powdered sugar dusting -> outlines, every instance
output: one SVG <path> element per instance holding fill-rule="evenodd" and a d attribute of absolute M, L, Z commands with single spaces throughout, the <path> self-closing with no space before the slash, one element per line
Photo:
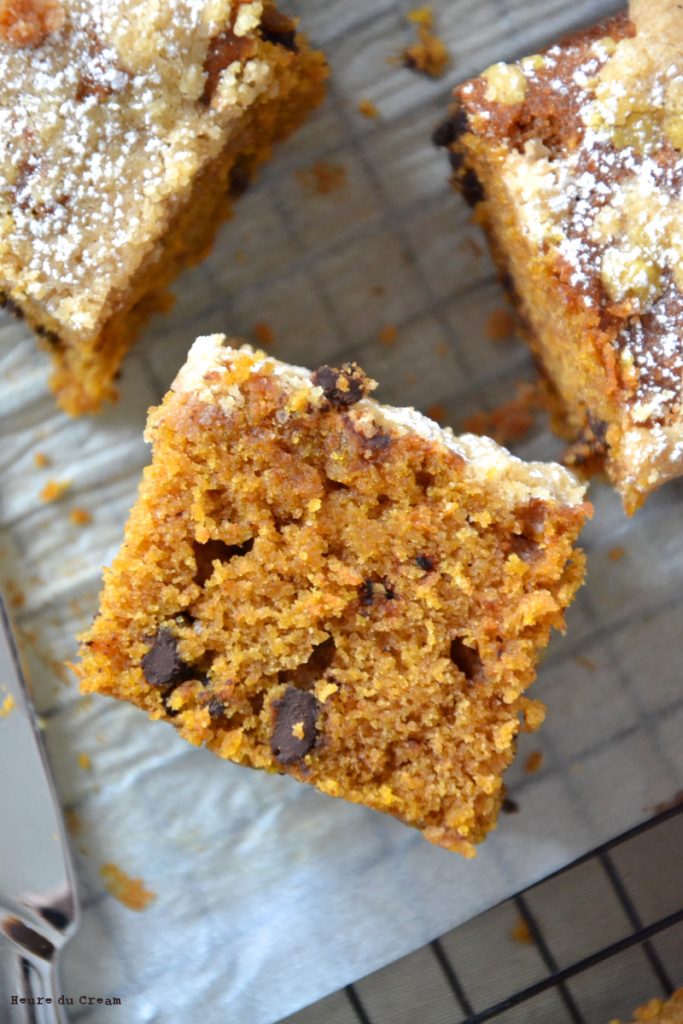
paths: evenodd
<path fill-rule="evenodd" d="M 124 0 L 115 4 L 102 0 L 64 0 L 64 25 L 36 47 L 20 49 L 0 44 L 0 286 L 19 300 L 36 302 L 68 332 L 95 332 L 138 267 L 149 255 L 177 208 L 183 204 L 199 169 L 224 146 L 242 111 L 270 86 L 271 74 L 263 60 L 235 61 L 224 73 L 220 104 L 207 105 L 200 102 L 205 83 L 204 63 L 211 39 L 232 22 L 236 0 Z M 259 1 L 240 5 L 242 28 L 258 26 L 263 4 Z"/>

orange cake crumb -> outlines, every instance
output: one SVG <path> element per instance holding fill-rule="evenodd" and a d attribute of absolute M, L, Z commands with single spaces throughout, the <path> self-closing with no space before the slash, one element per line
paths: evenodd
<path fill-rule="evenodd" d="M 64 481 L 50 480 L 43 488 L 39 495 L 40 500 L 47 503 L 59 500 L 66 492 L 70 486 L 70 482 Z"/>
<path fill-rule="evenodd" d="M 525 772 L 529 774 L 534 774 L 538 772 L 542 766 L 544 758 L 543 752 L 539 750 L 535 750 L 529 754 L 525 762 L 524 767 Z"/>
<path fill-rule="evenodd" d="M 533 944 L 534 941 L 528 924 L 524 918 L 520 915 L 510 934 L 513 940 L 522 944 Z"/>
<path fill-rule="evenodd" d="M 50 464 L 50 460 L 44 452 L 40 451 L 35 451 L 33 459 L 35 468 L 47 468 Z"/>
<path fill-rule="evenodd" d="M 320 159 L 308 168 L 299 169 L 296 173 L 296 178 L 302 186 L 320 195 L 327 195 L 341 189 L 346 185 L 347 173 L 345 166 Z"/>
<path fill-rule="evenodd" d="M 488 412 L 480 411 L 473 414 L 463 421 L 463 428 L 477 434 L 490 436 L 502 444 L 522 439 L 534 425 L 534 412 L 542 405 L 538 385 L 528 382 L 521 382 L 517 387 L 517 394 L 513 399 Z"/>
<path fill-rule="evenodd" d="M 488 317 L 485 328 L 485 332 L 488 339 L 492 341 L 500 341 L 509 338 L 514 332 L 515 323 L 512 315 L 508 309 L 501 308 L 493 311 Z"/>
<path fill-rule="evenodd" d="M 361 115 L 369 119 L 373 119 L 379 117 L 379 111 L 376 105 L 368 99 L 361 99 L 358 104 L 358 110 Z"/>
<path fill-rule="evenodd" d="M 7 717 L 16 706 L 16 702 L 11 694 L 7 694 L 0 705 L 0 718 Z"/>
<path fill-rule="evenodd" d="M 518 733 L 541 725 L 544 707 L 527 696 L 538 656 L 583 578 L 584 560 L 574 541 L 589 511 L 582 486 L 562 466 L 523 463 L 487 438 L 454 435 L 414 410 L 386 407 L 368 397 L 375 386 L 355 363 L 308 372 L 214 336 L 198 339 L 162 405 L 150 412 L 147 433 L 154 454 L 126 528 L 125 543 L 106 576 L 98 615 L 81 642 L 79 672 L 82 689 L 123 699 L 174 725 L 184 738 L 238 764 L 288 774 L 323 791 L 389 814 L 421 830 L 427 840 L 468 856 L 494 825 L 504 796 L 503 775 L 514 755 Z"/>
<path fill-rule="evenodd" d="M 436 403 L 429 406 L 425 411 L 427 416 L 440 424 L 444 423 L 447 417 L 447 411 L 443 405 Z"/>
<path fill-rule="evenodd" d="M 683 989 L 678 989 L 668 1001 L 657 997 L 636 1010 L 634 1014 L 634 1019 L 630 1024 L 670 1024 L 683 1024 Z M 610 1024 L 620 1024 L 618 1020 L 613 1020 Z"/>
<path fill-rule="evenodd" d="M 608 556 L 611 561 L 616 562 L 620 561 L 624 557 L 626 550 L 623 546 L 619 545 L 615 545 L 608 550 Z"/>
<path fill-rule="evenodd" d="M 82 831 L 82 821 L 77 811 L 73 808 L 67 808 L 64 812 L 64 817 L 67 830 L 73 837 L 77 837 L 81 835 Z"/>
<path fill-rule="evenodd" d="M 21 608 L 25 605 L 26 599 L 25 593 L 15 580 L 8 580 L 4 585 L 9 602 L 13 608 Z"/>
<path fill-rule="evenodd" d="M 59 0 L 0 0 L 0 40 L 16 47 L 35 46 L 42 42 L 45 37 L 59 30 L 63 25 L 65 16 L 63 7 Z"/>
<path fill-rule="evenodd" d="M 262 321 L 254 324 L 252 330 L 254 337 L 259 344 L 267 347 L 273 344 L 276 340 L 275 331 L 269 323 Z"/>
<path fill-rule="evenodd" d="M 87 771 L 91 770 L 92 764 L 90 756 L 87 753 L 83 752 L 79 754 L 77 759 L 79 767 L 84 770 Z"/>
<path fill-rule="evenodd" d="M 378 339 L 381 345 L 388 347 L 390 347 L 395 344 L 398 334 L 398 328 L 392 324 L 387 324 L 382 327 L 379 332 Z"/>
<path fill-rule="evenodd" d="M 574 657 L 574 661 L 579 665 L 588 671 L 593 672 L 597 671 L 597 663 L 592 659 L 584 655 L 578 655 Z"/>
<path fill-rule="evenodd" d="M 126 907 L 135 911 L 143 911 L 150 903 L 156 899 L 156 894 L 145 887 L 142 879 L 129 877 L 123 870 L 113 863 L 104 863 L 100 869 L 100 874 L 109 893 Z"/>
<path fill-rule="evenodd" d="M 81 526 L 89 524 L 92 520 L 92 514 L 87 509 L 77 506 L 75 506 L 70 510 L 69 515 L 70 522 L 75 525 Z"/>
<path fill-rule="evenodd" d="M 450 54 L 443 40 L 433 32 L 434 23 L 432 7 L 422 7 L 407 13 L 407 19 L 416 26 L 417 34 L 417 41 L 405 48 L 402 54 L 402 61 L 405 67 L 418 72 L 432 78 L 439 78 L 444 75 L 451 62 Z"/>

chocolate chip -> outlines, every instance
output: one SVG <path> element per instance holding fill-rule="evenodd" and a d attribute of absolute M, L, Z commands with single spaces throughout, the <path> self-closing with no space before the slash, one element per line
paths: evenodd
<path fill-rule="evenodd" d="M 514 800 L 506 796 L 503 800 L 501 807 L 503 812 L 509 814 L 516 814 L 520 812 L 519 804 Z"/>
<path fill-rule="evenodd" d="M 368 450 L 375 452 L 382 452 L 388 450 L 392 444 L 392 440 L 391 436 L 382 433 L 378 433 L 373 436 L 368 438 L 363 438 L 363 447 Z"/>
<path fill-rule="evenodd" d="M 359 592 L 359 598 L 361 605 L 368 607 L 374 603 L 374 584 L 372 580 L 366 580 L 360 585 Z"/>
<path fill-rule="evenodd" d="M 460 182 L 460 189 L 464 199 L 471 207 L 475 207 L 479 203 L 485 199 L 485 193 L 481 182 L 473 170 L 469 169 L 465 171 Z"/>
<path fill-rule="evenodd" d="M 296 37 L 296 27 L 294 22 L 285 15 L 272 8 L 267 8 L 263 14 L 260 30 L 260 35 L 263 40 L 280 46 L 294 53 L 299 53 Z"/>
<path fill-rule="evenodd" d="M 177 647 L 177 640 L 169 629 L 161 628 L 157 634 L 150 649 L 143 657 L 141 663 L 145 679 L 150 685 L 161 687 L 182 682 L 188 676 L 189 668 L 180 658 Z"/>
<path fill-rule="evenodd" d="M 450 146 L 459 140 L 469 129 L 469 119 L 466 110 L 462 107 L 457 107 L 450 116 L 435 129 L 432 136 L 432 141 L 434 145 L 440 148 Z"/>
<path fill-rule="evenodd" d="M 481 673 L 483 665 L 479 652 L 465 644 L 461 638 L 457 637 L 452 640 L 450 651 L 450 658 L 456 666 L 464 675 L 468 681 L 472 681 L 475 677 Z"/>
<path fill-rule="evenodd" d="M 360 367 L 355 363 L 346 363 L 339 369 L 324 365 L 318 368 L 312 375 L 312 382 L 314 386 L 322 388 L 324 396 L 335 408 L 344 408 L 352 406 L 364 398 L 370 389 L 370 383 Z"/>
<path fill-rule="evenodd" d="M 417 556 L 415 560 L 417 565 L 426 572 L 429 572 L 433 570 L 434 564 L 431 558 L 426 555 L 422 554 Z"/>
<path fill-rule="evenodd" d="M 218 698 L 214 697 L 210 699 L 207 707 L 211 719 L 217 719 L 225 715 L 225 704 Z"/>
<path fill-rule="evenodd" d="M 4 308 L 11 314 L 20 320 L 24 319 L 24 314 L 22 309 L 11 299 L 4 292 L 0 292 L 0 307 Z"/>
<path fill-rule="evenodd" d="M 313 747 L 317 739 L 316 723 L 319 705 L 317 700 L 311 692 L 300 690 L 294 687 L 289 687 L 281 698 L 273 703 L 275 722 L 271 743 L 271 751 L 278 762 L 285 765 L 293 764 L 301 760 Z"/>
<path fill-rule="evenodd" d="M 33 329 L 37 335 L 54 348 L 57 349 L 63 348 L 63 344 L 62 340 L 56 332 L 48 329 L 41 325 L 39 325 Z"/>
<path fill-rule="evenodd" d="M 377 598 L 382 598 L 388 601 L 397 599 L 398 596 L 393 586 L 385 576 L 381 580 L 377 581 L 370 579 L 365 580 L 359 587 L 359 601 L 362 606 L 367 607 L 372 606 Z"/>
<path fill-rule="evenodd" d="M 454 126 L 450 118 L 437 126 L 434 130 L 432 134 L 431 140 L 434 146 L 438 148 L 444 148 L 450 146 L 455 140 Z"/>

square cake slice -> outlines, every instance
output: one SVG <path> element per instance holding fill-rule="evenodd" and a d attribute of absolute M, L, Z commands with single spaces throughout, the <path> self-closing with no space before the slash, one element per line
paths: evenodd
<path fill-rule="evenodd" d="M 575 442 L 569 461 L 589 469 L 603 467 L 632 513 L 657 486 L 683 473 L 683 6 L 670 0 L 636 0 L 626 13 L 516 63 L 494 65 L 477 78 L 458 87 L 451 117 L 435 133 L 434 142 L 449 148 L 455 183 L 487 232 L 503 280 L 518 307 L 523 328 L 554 398 L 557 425 Z"/>
<path fill-rule="evenodd" d="M 291 19 L 278 12 L 268 0 L 51 0 L 0 0 L 0 301 L 27 321 L 54 357 L 52 384 L 60 405 L 72 415 L 93 411 L 116 394 L 114 380 L 123 357 L 149 313 L 167 304 L 167 286 L 183 267 L 205 256 L 218 227 L 276 142 L 290 134 L 323 98 L 327 68 L 323 55 L 312 50 Z"/>
<path fill-rule="evenodd" d="M 584 557 L 573 545 L 590 508 L 583 500 L 584 488 L 561 466 L 523 463 L 486 438 L 454 435 L 411 409 L 386 408 L 367 397 L 374 385 L 355 364 L 307 372 L 210 336 L 199 339 L 162 405 L 150 412 L 147 435 L 154 452 L 126 529 L 124 546 L 106 574 L 99 615 L 81 643 L 81 688 L 124 699 L 173 724 L 186 739 L 240 764 L 291 775 L 322 791 L 397 816 L 438 845 L 469 855 L 495 821 L 503 796 L 502 774 L 513 758 L 518 731 L 541 724 L 543 707 L 524 695 L 551 627 L 563 628 L 563 613 L 584 576 Z"/>

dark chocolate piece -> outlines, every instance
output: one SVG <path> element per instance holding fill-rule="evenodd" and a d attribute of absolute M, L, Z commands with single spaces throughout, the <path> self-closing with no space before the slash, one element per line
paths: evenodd
<path fill-rule="evenodd" d="M 420 554 L 422 555 L 417 556 L 415 560 L 418 567 L 425 571 L 425 572 L 429 572 L 433 570 L 434 566 L 433 560 L 425 554 Z"/>
<path fill-rule="evenodd" d="M 313 747 L 317 739 L 316 723 L 319 706 L 314 694 L 289 686 L 282 698 L 273 703 L 275 722 L 271 743 L 271 751 L 279 763 L 286 765 L 298 763 Z"/>
<path fill-rule="evenodd" d="M 146 681 L 153 686 L 163 687 L 181 682 L 188 677 L 189 668 L 179 656 L 176 637 L 167 628 L 161 628 L 157 634 L 150 649 L 142 659 L 141 664 Z"/>
<path fill-rule="evenodd" d="M 291 52 L 299 53 L 296 38 L 296 26 L 292 19 L 272 8 L 267 8 L 263 14 L 260 30 L 261 38 L 265 41 L 278 45 Z"/>
<path fill-rule="evenodd" d="M 208 704 L 208 710 L 210 718 L 213 720 L 220 718 L 225 714 L 225 705 L 219 698 L 213 697 Z"/>
<path fill-rule="evenodd" d="M 368 380 L 360 367 L 355 363 L 346 363 L 339 369 L 324 365 L 318 368 L 312 375 L 312 384 L 322 388 L 325 397 L 335 408 L 347 408 L 359 402 L 369 392 Z"/>
<path fill-rule="evenodd" d="M 470 207 L 474 207 L 484 200 L 485 196 L 483 185 L 474 171 L 469 168 L 461 178 L 460 185 L 461 194 Z"/>

